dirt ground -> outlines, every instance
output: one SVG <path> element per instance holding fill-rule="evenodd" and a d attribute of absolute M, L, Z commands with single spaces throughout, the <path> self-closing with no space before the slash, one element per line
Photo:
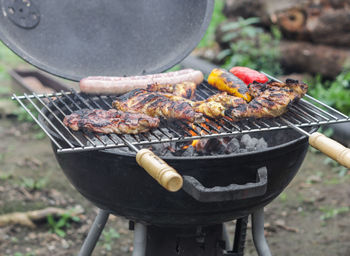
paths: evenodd
<path fill-rule="evenodd" d="M 6 112 L 0 119 L 0 215 L 14 212 L 41 209 L 52 206 L 68 209 L 78 206 L 84 208 L 84 214 L 80 216 L 79 221 L 72 220 L 64 223 L 61 227 L 57 226 L 58 220 L 50 224 L 45 219 L 32 228 L 25 227 L 18 225 L 7 225 L 0 228 L 0 255 L 13 256 L 76 255 L 97 212 L 97 208 L 87 201 L 71 186 L 58 165 L 52 152 L 49 141 L 39 130 L 34 128 L 33 123 L 18 121 L 18 116 Z M 284 192 L 265 209 L 266 213 L 265 226 L 267 239 L 273 255 L 307 255 L 311 256 L 328 255 L 350 255 L 350 171 L 324 162 L 328 159 L 321 154 L 310 151 L 301 169 L 296 177 Z M 120 217 L 111 216 L 93 255 L 117 255 L 122 256 L 131 255 L 133 234 L 128 229 L 128 221 Z M 249 225 L 246 252 L 246 256 L 257 255 L 254 249 Z M 234 229 L 233 221 L 227 224 L 232 238 Z M 5 100 L 9 97 L 9 93 L 5 92 L 0 96 L 1 100 Z"/>

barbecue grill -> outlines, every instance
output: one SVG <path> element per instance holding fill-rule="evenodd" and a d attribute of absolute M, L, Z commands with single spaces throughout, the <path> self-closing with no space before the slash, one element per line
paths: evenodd
<path fill-rule="evenodd" d="M 89 95 L 72 90 L 53 94 L 13 96 L 50 138 L 55 155 L 65 174 L 78 191 L 101 209 L 83 245 L 79 255 L 90 255 L 110 214 L 123 216 L 130 220 L 130 228 L 135 230 L 133 255 L 192 255 L 208 256 L 213 255 L 243 255 L 246 228 L 248 215 L 252 214 L 253 237 L 259 255 L 270 255 L 263 231 L 263 207 L 279 195 L 295 176 L 307 152 L 309 135 L 311 143 L 324 150 L 322 142 L 327 141 L 314 132 L 322 125 L 350 121 L 346 115 L 307 95 L 304 100 L 290 106 L 287 113 L 277 118 L 233 122 L 229 115 L 219 120 L 206 119 L 204 123 L 192 124 L 183 121 L 161 122 L 160 127 L 147 133 L 135 135 L 103 135 L 84 132 L 72 132 L 62 122 L 64 116 L 83 108 L 96 108 L 109 109 L 115 96 Z M 13 50 L 29 62 L 53 74 L 75 80 L 91 75 L 133 75 L 163 71 L 177 63 L 189 53 L 202 37 L 210 19 L 213 4 L 213 0 L 149 1 L 102 1 L 98 4 L 93 1 L 76 1 L 4 0 L 0 3 L 4 14 L 0 18 L 0 38 Z M 267 141 L 269 148 L 252 152 L 196 156 L 167 156 L 143 160 L 145 149 L 154 144 L 191 142 L 196 139 L 209 139 L 239 136 L 246 133 L 257 134 Z M 222 222 L 237 219 L 234 243 L 231 249 Z M 198 88 L 196 97 L 199 101 L 217 92 L 204 81 Z M 338 161 L 350 165 L 345 155 L 347 151 L 336 143 L 336 151 L 327 153 L 337 159 L 337 153 L 345 152 Z M 164 179 L 156 175 L 165 170 L 172 174 Z M 146 173 L 139 165 L 145 168 L 165 189 Z M 175 194 L 166 190 L 178 190 Z"/>

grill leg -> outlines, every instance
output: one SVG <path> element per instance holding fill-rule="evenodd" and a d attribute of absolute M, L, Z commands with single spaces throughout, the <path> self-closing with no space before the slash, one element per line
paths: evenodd
<path fill-rule="evenodd" d="M 109 216 L 109 212 L 104 210 L 100 209 L 98 214 L 95 219 L 83 244 L 78 255 L 79 256 L 90 256 L 92 253 L 101 234 L 107 221 Z"/>
<path fill-rule="evenodd" d="M 228 256 L 242 256 L 244 255 L 244 251 L 246 238 L 246 233 L 248 220 L 248 216 L 241 218 L 236 220 L 236 224 L 234 240 L 233 248 L 232 250 L 228 250 L 226 254 L 223 255 Z"/>
<path fill-rule="evenodd" d="M 237 219 L 236 223 L 235 234 L 233 249 L 233 252 L 237 253 L 237 255 L 243 255 L 244 253 L 245 244 L 246 238 L 246 233 L 248 221 L 248 216 L 245 217 L 240 219 Z"/>
<path fill-rule="evenodd" d="M 253 241 L 259 256 L 271 256 L 271 253 L 265 238 L 264 233 L 264 212 L 263 208 L 256 210 L 252 215 L 252 225 Z"/>
<path fill-rule="evenodd" d="M 147 227 L 144 225 L 140 223 L 135 223 L 134 234 L 133 248 L 133 252 L 132 256 L 145 256 L 146 254 L 147 235 Z"/>

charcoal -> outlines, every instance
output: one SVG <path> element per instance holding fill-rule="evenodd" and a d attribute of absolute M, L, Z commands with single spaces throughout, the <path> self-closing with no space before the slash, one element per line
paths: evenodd
<path fill-rule="evenodd" d="M 166 157 L 170 157 L 175 156 L 175 154 L 169 150 L 162 156 Z"/>
<path fill-rule="evenodd" d="M 241 148 L 241 150 L 240 148 L 238 152 L 240 153 L 244 153 L 248 152 L 248 150 L 244 148 Z"/>
<path fill-rule="evenodd" d="M 256 146 L 256 150 L 262 150 L 267 148 L 268 146 L 268 145 L 264 138 L 260 138 L 258 141 L 257 145 Z"/>
<path fill-rule="evenodd" d="M 221 145 L 220 143 L 216 149 L 216 151 L 213 151 L 214 155 L 219 155 L 224 153 L 227 147 L 226 144 L 225 145 L 222 141 Z"/>
<path fill-rule="evenodd" d="M 247 147 L 247 144 L 249 144 L 251 139 L 250 135 L 246 134 L 244 134 L 241 139 L 241 145 L 242 143 L 244 147 Z"/>
<path fill-rule="evenodd" d="M 246 143 L 246 148 L 248 151 L 249 152 L 254 151 L 256 148 L 257 142 L 258 144 L 258 139 L 254 138 L 250 138 L 252 139 Z"/>
<path fill-rule="evenodd" d="M 195 151 L 194 147 L 191 145 L 182 153 L 182 156 L 193 156 Z"/>
<path fill-rule="evenodd" d="M 239 139 L 234 138 L 227 144 L 225 152 L 227 154 L 238 152 L 238 151 L 240 148 L 240 144 L 238 140 Z"/>
<path fill-rule="evenodd" d="M 218 152 L 219 151 L 221 146 L 223 146 L 222 143 L 222 141 L 216 138 L 211 138 L 213 139 L 209 139 L 205 145 L 204 150 L 204 152 L 216 154 L 216 152 Z"/>

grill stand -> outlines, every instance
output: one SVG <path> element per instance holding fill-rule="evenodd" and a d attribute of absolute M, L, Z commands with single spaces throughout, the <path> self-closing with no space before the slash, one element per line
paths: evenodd
<path fill-rule="evenodd" d="M 90 256 L 92 253 L 103 230 L 107 221 L 109 216 L 109 212 L 104 210 L 100 210 L 94 221 L 82 246 L 78 255 L 79 256 Z"/>
<path fill-rule="evenodd" d="M 228 236 L 224 225 L 220 224 L 204 227 L 178 228 L 164 228 L 152 226 L 148 226 L 138 223 L 134 224 L 134 242 L 133 246 L 134 250 L 132 256 L 161 256 L 165 255 L 170 256 L 186 255 L 197 256 L 243 256 L 244 254 L 248 216 L 236 220 L 235 238 L 232 251 L 226 250 L 229 246 Z M 94 249 L 108 219 L 110 213 L 105 210 L 100 210 L 82 246 L 78 256 L 90 256 Z M 269 248 L 264 235 L 264 211 L 262 207 L 252 214 L 252 225 L 253 241 L 259 256 L 271 256 Z"/>

